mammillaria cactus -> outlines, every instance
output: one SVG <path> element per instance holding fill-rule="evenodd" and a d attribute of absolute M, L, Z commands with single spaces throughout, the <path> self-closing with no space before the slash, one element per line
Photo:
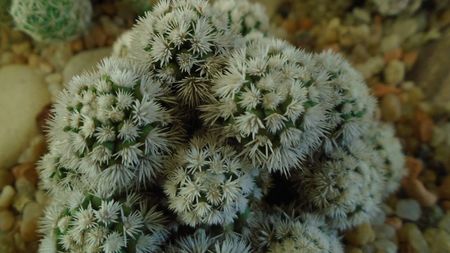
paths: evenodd
<path fill-rule="evenodd" d="M 336 150 L 332 152 L 332 157 L 325 158 L 323 162 L 319 161 L 315 162 L 313 167 L 299 173 L 298 178 L 300 182 L 298 189 L 300 197 L 299 200 L 303 198 L 309 207 L 308 210 L 324 217 L 331 226 L 338 229 L 347 229 L 371 220 L 378 210 L 377 205 L 381 203 L 382 197 L 382 180 L 380 171 L 371 166 L 370 160 L 363 160 L 356 154 L 348 153 L 342 150 Z M 360 154 L 369 151 L 362 149 Z"/>
<path fill-rule="evenodd" d="M 68 195 L 57 204 L 47 210 L 42 229 L 45 235 L 39 251 L 43 253 L 54 252 L 77 252 L 81 253 L 96 252 L 113 253 L 126 251 L 142 253 L 158 252 L 169 234 L 167 220 L 163 213 L 156 210 L 155 206 L 151 206 L 143 196 L 129 195 L 125 198 L 105 199 L 75 191 Z"/>
<path fill-rule="evenodd" d="M 179 216 L 183 222 L 193 226 L 200 224 L 216 225 L 214 224 L 225 225 L 231 223 L 236 218 L 238 213 L 242 213 L 246 210 L 250 195 L 257 197 L 261 195 L 254 182 L 258 172 L 256 168 L 236 157 L 236 153 L 231 146 L 224 145 L 210 136 L 199 138 L 194 137 L 187 149 L 182 149 L 175 156 L 172 167 L 165 186 L 165 190 L 168 196 L 169 208 L 175 211 Z"/>
<path fill-rule="evenodd" d="M 90 0 L 12 0 L 11 13 L 18 28 L 30 35 L 34 40 L 47 42 L 56 41 L 64 41 L 69 40 L 77 36 L 81 33 L 86 30 L 90 23 L 92 14 L 92 8 Z"/>
<path fill-rule="evenodd" d="M 209 89 L 211 76 L 219 72 L 224 62 L 224 57 L 230 49 L 240 42 L 238 37 L 229 30 L 226 23 L 220 22 L 212 16 L 213 11 L 206 1 L 198 0 L 182 0 L 178 1 L 162 0 L 155 6 L 151 12 L 147 12 L 145 16 L 140 18 L 134 29 L 134 37 L 131 48 L 131 55 L 137 60 L 150 67 L 155 76 L 170 86 L 181 103 L 193 107 L 198 105 L 210 99 Z"/>
<path fill-rule="evenodd" d="M 258 252 L 282 253 L 287 252 L 330 253 L 342 253 L 343 249 L 335 232 L 328 229 L 325 222 L 321 218 L 311 214 L 304 214 L 292 216 L 280 211 L 269 214 L 263 213 L 256 213 L 250 225 L 252 232 L 251 237 L 253 248 Z"/>
<path fill-rule="evenodd" d="M 303 65 L 309 61 L 310 55 L 300 51 L 280 40 L 262 38 L 258 40 L 252 40 L 245 49 L 237 51 L 228 59 L 227 69 L 214 80 L 212 90 L 216 99 L 212 103 L 200 107 L 203 112 L 201 116 L 207 124 L 216 125 L 225 136 L 236 139 L 241 145 L 242 149 L 241 156 L 251 158 L 254 164 L 262 166 L 270 171 L 280 171 L 286 174 L 291 167 L 299 166 L 305 156 L 311 153 L 320 143 L 320 139 L 325 135 L 326 127 L 325 119 L 326 109 L 320 102 L 320 94 Z"/>
<path fill-rule="evenodd" d="M 73 78 L 69 84 L 67 90 L 63 91 L 54 109 L 55 115 L 50 125 L 50 151 L 43 159 L 41 163 L 41 173 L 45 188 L 56 192 L 76 184 L 82 184 L 101 196 L 114 194 L 136 186 L 151 182 L 161 167 L 162 159 L 172 147 L 177 134 L 175 127 L 169 128 L 174 121 L 171 111 L 165 107 L 164 103 L 170 103 L 170 99 L 158 82 L 144 74 L 145 70 L 134 66 L 129 60 L 123 59 L 110 58 L 104 60 L 98 65 L 99 71 L 91 74 L 85 74 Z"/>
<path fill-rule="evenodd" d="M 220 0 L 211 6 L 204 0 L 163 0 L 138 21 L 137 25 L 116 44 L 115 56 L 102 61 L 95 72 L 74 77 L 55 104 L 49 128 L 49 153 L 43 157 L 39 165 L 43 188 L 49 190 L 54 200 L 43 221 L 42 231 L 46 235 L 41 244 L 41 253 L 66 252 L 132 253 L 181 252 L 211 253 L 280 252 L 342 253 L 336 232 L 368 221 L 375 213 L 381 200 L 396 188 L 403 173 L 403 159 L 399 142 L 395 139 L 392 128 L 374 120 L 375 102 L 361 76 L 340 56 L 330 52 L 311 55 L 265 33 L 265 17 L 249 2 Z M 282 191 L 279 202 L 271 199 L 282 183 L 292 187 Z"/>
<path fill-rule="evenodd" d="M 247 0 L 218 0 L 213 3 L 212 8 L 220 14 L 217 18 L 224 18 L 223 22 L 229 23 L 229 25 L 233 31 L 240 33 L 245 36 L 249 33 L 257 31 L 264 33 L 269 33 L 269 19 L 265 11 L 264 7 L 258 3 L 252 3 Z"/>

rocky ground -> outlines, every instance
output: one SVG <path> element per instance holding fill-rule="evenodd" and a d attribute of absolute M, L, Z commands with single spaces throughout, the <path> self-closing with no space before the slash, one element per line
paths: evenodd
<path fill-rule="evenodd" d="M 262 0 L 267 6 L 273 20 L 275 32 L 300 47 L 316 51 L 327 49 L 342 52 L 364 76 L 373 93 L 379 100 L 379 116 L 382 120 L 394 123 L 407 155 L 408 176 L 403 180 L 401 189 L 387 200 L 382 208 L 384 213 L 370 224 L 365 224 L 343 234 L 347 252 L 365 252 L 388 253 L 392 252 L 439 253 L 450 252 L 450 71 L 450 9 L 449 5 L 425 4 L 418 10 L 393 16 L 383 16 L 367 6 L 334 5 L 326 4 L 327 0 L 281 1 Z M 112 44 L 118 36 L 133 24 L 135 15 L 132 11 L 113 1 L 105 1 L 95 6 L 94 25 L 80 38 L 67 43 L 47 45 L 37 44 L 25 35 L 8 27 L 0 27 L 0 120 L 3 124 L 0 130 L 0 253 L 35 252 L 39 238 L 36 228 L 39 216 L 47 201 L 45 194 L 38 189 L 39 181 L 34 164 L 46 150 L 44 130 L 51 102 L 55 100 L 58 92 L 73 75 L 93 68 L 98 60 L 110 54 Z"/>

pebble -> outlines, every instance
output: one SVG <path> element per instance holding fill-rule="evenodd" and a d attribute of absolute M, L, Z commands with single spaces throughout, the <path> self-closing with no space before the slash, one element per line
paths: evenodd
<path fill-rule="evenodd" d="M 384 65 L 384 61 L 383 57 L 379 56 L 375 57 L 373 57 L 368 60 L 364 63 L 355 65 L 355 68 L 363 75 L 365 79 L 369 79 L 369 78 L 383 70 Z"/>
<path fill-rule="evenodd" d="M 407 242 L 410 247 L 417 253 L 431 253 L 428 245 L 423 235 L 417 225 L 412 223 L 406 223 L 402 228 L 399 235 L 400 236 L 400 240 Z"/>
<path fill-rule="evenodd" d="M 79 74 L 84 73 L 82 72 L 93 70 L 101 59 L 110 55 L 112 49 L 108 48 L 101 48 L 99 49 L 95 49 L 83 52 L 78 54 L 71 58 L 65 67 L 63 71 L 63 77 L 64 83 L 68 83 L 73 76 Z"/>
<path fill-rule="evenodd" d="M 430 246 L 431 252 L 442 253 L 450 252 L 450 234 L 445 231 L 441 229 L 433 228 L 429 228 L 425 231 L 424 235 L 427 241 L 429 246 Z"/>
<path fill-rule="evenodd" d="M 406 179 L 402 184 L 403 188 L 409 196 L 414 198 L 416 200 L 423 206 L 429 207 L 433 205 L 437 202 L 438 198 L 437 195 L 425 188 L 424 184 L 419 180 L 417 179 Z"/>
<path fill-rule="evenodd" d="M 404 80 L 405 74 L 405 67 L 404 63 L 398 60 L 394 59 L 389 62 L 384 70 L 384 79 L 386 83 L 395 86 L 397 85 Z"/>
<path fill-rule="evenodd" d="M 0 231 L 6 232 L 10 230 L 13 226 L 15 222 L 15 217 L 14 215 L 11 211 L 7 210 L 0 210 Z"/>
<path fill-rule="evenodd" d="M 450 212 L 447 212 L 446 214 L 441 220 L 438 224 L 438 226 L 439 228 L 444 230 L 448 233 L 450 233 Z"/>
<path fill-rule="evenodd" d="M 20 224 L 20 236 L 21 234 L 23 240 L 27 242 L 33 241 L 38 239 L 37 229 L 38 221 L 39 218 L 42 212 L 42 208 L 35 202 L 30 202 L 32 203 L 27 204 L 24 209 L 23 212 L 23 217 Z"/>
<path fill-rule="evenodd" d="M 8 185 L 9 186 L 5 186 L 1 192 L 0 197 L 0 208 L 5 208 L 9 207 L 12 203 L 14 199 L 14 197 L 16 193 L 15 189 L 12 186 Z"/>
<path fill-rule="evenodd" d="M 412 199 L 402 199 L 397 202 L 396 207 L 396 215 L 400 217 L 401 218 L 406 219 L 412 221 L 417 221 L 420 217 L 422 212 L 419 204 L 416 200 Z"/>
<path fill-rule="evenodd" d="M 373 226 L 373 229 L 375 232 L 377 239 L 394 239 L 396 235 L 396 230 L 393 226 L 386 224 L 380 224 L 382 225 Z"/>
<path fill-rule="evenodd" d="M 379 253 L 379 252 L 388 253 L 394 253 L 398 252 L 398 248 L 396 244 L 392 241 L 387 239 L 379 239 L 374 242 L 374 245 L 377 250 L 376 252 Z"/>
<path fill-rule="evenodd" d="M 36 70 L 24 65 L 10 65 L 0 68 L 0 100 L 1 109 L 0 114 L 0 121 L 3 125 L 0 129 L 0 169 L 8 168 L 15 163 L 21 152 L 28 145 L 29 141 L 37 132 L 35 121 L 35 117 L 40 111 L 42 107 L 50 102 L 50 96 L 45 85 L 43 78 Z"/>
<path fill-rule="evenodd" d="M 25 151 L 19 156 L 18 161 L 20 163 L 33 163 L 37 161 L 40 157 L 46 150 L 46 145 L 45 138 L 41 135 L 37 135 L 31 140 L 29 145 Z"/>
<path fill-rule="evenodd" d="M 450 175 L 447 175 L 444 179 L 439 187 L 439 194 L 440 198 L 447 200 L 450 200 Z"/>
<path fill-rule="evenodd" d="M 393 94 L 387 94 L 386 96 L 382 97 L 380 104 L 382 115 L 382 119 L 389 122 L 394 122 L 399 120 L 402 115 L 402 105 L 397 95 Z"/>
<path fill-rule="evenodd" d="M 10 185 L 12 184 L 14 180 L 14 176 L 12 174 L 10 170 L 3 169 L 5 170 L 0 170 L 0 192 L 6 185 Z"/>
<path fill-rule="evenodd" d="M 380 49 L 382 53 L 385 53 L 392 50 L 400 47 L 400 38 L 399 36 L 395 34 L 391 34 L 391 35 L 385 37 L 381 40 L 381 44 Z"/>
<path fill-rule="evenodd" d="M 37 185 L 38 179 L 38 173 L 37 173 L 35 165 L 32 163 L 24 163 L 14 167 L 12 170 L 14 175 L 17 180 L 20 178 L 24 178 L 28 181 L 32 183 L 33 185 Z"/>
<path fill-rule="evenodd" d="M 370 223 L 364 223 L 355 228 L 351 230 L 346 232 L 345 237 L 346 240 L 353 245 L 357 246 L 361 246 L 369 243 L 375 240 L 375 234 Z"/>

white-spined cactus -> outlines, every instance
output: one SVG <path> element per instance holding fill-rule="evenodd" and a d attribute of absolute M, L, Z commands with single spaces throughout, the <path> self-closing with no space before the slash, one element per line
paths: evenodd
<path fill-rule="evenodd" d="M 312 214 L 304 214 L 292 216 L 280 211 L 273 213 L 255 213 L 250 225 L 252 246 L 258 252 L 283 253 L 287 252 L 296 253 L 342 253 L 343 250 L 336 233 L 328 228 L 324 220 L 319 217 Z"/>
<path fill-rule="evenodd" d="M 165 252 L 170 253 L 190 252 L 195 253 L 248 253 L 253 252 L 250 247 L 248 243 L 237 236 L 230 237 L 218 236 L 212 236 L 208 234 L 205 230 L 199 228 L 194 234 L 182 237 L 178 239 L 165 250 Z"/>
<path fill-rule="evenodd" d="M 48 42 L 65 41 L 72 39 L 86 31 L 90 23 L 92 14 L 92 8 L 90 0 L 12 0 L 12 3 L 10 12 L 18 29 L 24 31 L 34 39 L 38 41 Z"/>
<path fill-rule="evenodd" d="M 372 158 L 373 167 L 381 171 L 383 182 L 383 194 L 385 197 L 394 192 L 398 189 L 402 177 L 406 175 L 407 171 L 405 168 L 405 159 L 399 139 L 395 138 L 394 127 L 388 124 L 374 121 L 363 136 L 364 142 L 371 146 L 374 151 Z"/>
<path fill-rule="evenodd" d="M 74 253 L 93 253 L 97 252 L 112 253 L 124 252 L 151 253 L 161 252 L 159 247 L 163 246 L 169 234 L 167 218 L 163 213 L 157 210 L 155 206 L 149 206 L 150 202 L 142 196 L 131 194 L 124 198 L 106 199 L 73 190 L 70 194 L 58 196 L 53 205 L 47 209 L 41 229 L 44 235 L 39 251 L 41 253 L 67 252 Z"/>
<path fill-rule="evenodd" d="M 266 13 L 264 6 L 258 3 L 253 3 L 248 0 L 217 0 L 212 4 L 212 8 L 217 12 L 215 18 L 223 20 L 221 21 L 229 24 L 232 30 L 245 36 L 246 35 L 253 32 L 259 32 L 267 34 L 270 28 L 269 25 L 269 18 Z"/>
<path fill-rule="evenodd" d="M 257 40 L 251 40 L 245 49 L 236 51 L 227 61 L 227 67 L 225 71 L 214 79 L 212 89 L 215 99 L 212 103 L 202 106 L 203 113 L 201 117 L 207 124 L 216 126 L 222 134 L 239 142 L 242 150 L 240 156 L 250 158 L 254 164 L 261 166 L 271 171 L 280 171 L 286 175 L 292 167 L 300 166 L 302 160 L 319 146 L 326 131 L 326 109 L 320 101 L 322 97 L 305 65 L 311 61 L 312 56 L 299 50 L 280 40 L 264 38 Z"/>
<path fill-rule="evenodd" d="M 307 203 L 308 208 L 307 210 L 325 218 L 331 227 L 339 229 L 347 229 L 371 220 L 378 211 L 378 205 L 381 203 L 383 190 L 382 171 L 372 166 L 370 155 L 373 151 L 363 143 L 354 143 L 349 151 L 342 149 L 335 149 L 327 156 L 321 160 L 314 161 L 312 166 L 296 174 L 294 178 L 299 181 L 298 189 L 300 201 Z"/>
<path fill-rule="evenodd" d="M 337 144 L 343 145 L 347 145 L 355 139 L 360 137 L 374 119 L 374 113 L 376 104 L 376 100 L 371 94 L 361 74 L 358 72 L 341 56 L 330 51 L 325 51 L 314 56 L 311 63 L 307 65 L 309 72 L 313 73 L 314 79 L 321 80 L 316 82 L 318 86 L 317 88 L 323 96 L 322 103 L 328 103 L 329 109 L 326 114 L 329 133 L 325 139 L 324 144 L 326 148 L 331 148 Z"/>
<path fill-rule="evenodd" d="M 257 176 L 258 170 L 247 162 L 237 157 L 235 152 L 231 146 L 225 145 L 212 136 L 208 136 L 199 138 L 194 137 L 187 148 L 182 148 L 174 157 L 174 159 L 168 167 L 169 171 L 168 179 L 164 186 L 165 191 L 168 197 L 169 208 L 175 211 L 175 212 L 183 223 L 193 226 L 205 224 L 210 225 L 224 225 L 232 223 L 237 218 L 238 214 L 246 211 L 250 197 L 260 198 L 261 194 L 255 183 L 255 177 Z"/>
<path fill-rule="evenodd" d="M 54 192 L 69 190 L 78 187 L 89 189 L 101 196 L 108 196 L 135 187 L 139 187 L 152 182 L 161 167 L 164 157 L 171 149 L 179 133 L 172 126 L 174 119 L 170 110 L 165 107 L 171 102 L 166 90 L 162 88 L 160 84 L 145 73 L 145 69 L 136 67 L 129 60 L 114 58 L 109 58 L 102 61 L 98 66 L 98 72 L 84 74 L 73 78 L 66 88 L 61 94 L 54 108 L 54 115 L 51 121 L 49 133 L 50 138 L 49 153 L 45 155 L 40 164 L 40 169 L 44 188 Z"/>
<path fill-rule="evenodd" d="M 231 32 L 226 23 L 220 22 L 212 16 L 213 12 L 206 0 L 182 0 L 178 1 L 162 0 L 149 12 L 138 20 L 138 23 L 133 30 L 135 35 L 132 40 L 130 53 L 136 60 L 149 67 L 154 76 L 169 86 L 182 104 L 194 107 L 210 99 L 210 82 L 211 76 L 219 72 L 223 65 L 225 56 L 230 49 L 239 44 L 238 35 Z"/>

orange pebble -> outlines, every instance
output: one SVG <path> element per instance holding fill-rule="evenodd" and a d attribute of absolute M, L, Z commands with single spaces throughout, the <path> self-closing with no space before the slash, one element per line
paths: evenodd
<path fill-rule="evenodd" d="M 426 189 L 422 182 L 416 179 L 408 179 L 410 180 L 403 181 L 402 185 L 407 194 L 418 201 L 422 206 L 428 207 L 432 206 L 437 202 L 438 198 L 435 194 Z"/>
<path fill-rule="evenodd" d="M 393 227 L 397 230 L 398 230 L 402 227 L 403 223 L 402 225 L 402 220 L 400 218 L 396 217 L 388 217 L 387 219 L 386 217 L 385 223 L 392 226 Z"/>
<path fill-rule="evenodd" d="M 398 88 L 393 86 L 389 86 L 382 83 L 379 83 L 373 86 L 373 91 L 375 96 L 380 97 L 384 96 L 388 94 L 397 94 L 401 93 L 401 90 Z"/>
<path fill-rule="evenodd" d="M 409 171 L 408 178 L 415 179 L 417 178 L 423 169 L 423 165 L 422 161 L 413 157 L 409 156 L 407 156 L 406 159 L 406 165 Z"/>
<path fill-rule="evenodd" d="M 389 51 L 384 54 L 384 60 L 386 63 L 392 60 L 397 60 L 401 59 L 403 52 L 401 48 L 396 48 Z"/>
<path fill-rule="evenodd" d="M 412 67 L 415 63 L 417 60 L 418 56 L 418 52 L 416 51 L 412 51 L 403 54 L 403 61 L 407 67 Z"/>
<path fill-rule="evenodd" d="M 420 110 L 419 109 L 416 113 L 415 117 L 418 123 L 417 128 L 418 133 L 419 137 L 422 142 L 428 142 L 430 141 L 432 137 L 434 124 L 432 118 L 426 113 Z"/>
<path fill-rule="evenodd" d="M 29 163 L 25 163 L 15 166 L 12 170 L 12 172 L 16 180 L 23 177 L 24 178 L 36 185 L 38 181 L 38 174 L 34 165 L 35 164 Z"/>

